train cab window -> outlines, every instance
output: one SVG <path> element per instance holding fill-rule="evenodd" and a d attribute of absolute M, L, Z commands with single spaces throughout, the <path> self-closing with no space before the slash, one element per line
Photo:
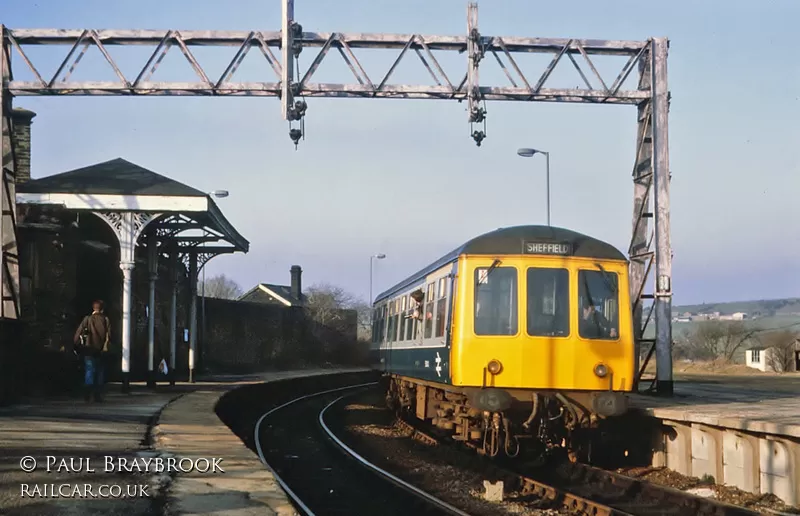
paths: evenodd
<path fill-rule="evenodd" d="M 606 339 L 617 340 L 619 333 L 619 300 L 618 278 L 617 274 L 596 270 L 580 270 L 578 275 L 579 287 L 579 333 L 581 337 L 589 339 Z"/>
<path fill-rule="evenodd" d="M 447 278 L 440 278 L 438 281 L 438 287 L 436 307 L 436 321 L 435 319 L 436 328 L 435 337 L 443 337 L 445 333 L 447 309 Z"/>
<path fill-rule="evenodd" d="M 551 336 L 564 337 L 569 335 L 569 273 L 567 269 L 536 268 L 527 268 L 527 333 L 532 336 Z"/>
<path fill-rule="evenodd" d="M 492 268 L 476 268 L 475 275 L 474 331 L 476 335 L 514 335 L 518 332 L 517 269 L 513 267 L 496 267 Z"/>
<path fill-rule="evenodd" d="M 426 339 L 431 338 L 433 333 L 435 294 L 435 283 L 430 283 L 427 287 L 423 316 L 424 326 L 424 331 L 423 338 Z"/>

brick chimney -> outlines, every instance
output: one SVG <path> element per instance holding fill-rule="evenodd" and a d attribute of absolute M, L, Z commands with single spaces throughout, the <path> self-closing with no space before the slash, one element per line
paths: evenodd
<path fill-rule="evenodd" d="M 16 183 L 28 182 L 31 178 L 31 126 L 32 120 L 36 115 L 36 113 L 22 108 L 14 108 L 12 111 L 13 135 L 13 141 L 16 158 Z"/>
<path fill-rule="evenodd" d="M 302 271 L 301 267 L 297 265 L 293 265 L 290 270 L 291 278 L 291 295 L 299 301 L 302 301 L 301 294 L 302 294 L 301 281 L 301 277 Z"/>

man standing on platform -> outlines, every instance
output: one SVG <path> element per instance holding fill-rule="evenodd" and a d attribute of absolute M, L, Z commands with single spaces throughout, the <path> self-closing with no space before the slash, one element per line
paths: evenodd
<path fill-rule="evenodd" d="M 86 401 L 102 401 L 102 390 L 105 379 L 105 371 L 102 354 L 107 352 L 110 338 L 110 322 L 103 312 L 103 303 L 100 299 L 93 302 L 93 312 L 82 320 L 75 334 L 74 341 L 84 361 L 84 394 Z"/>

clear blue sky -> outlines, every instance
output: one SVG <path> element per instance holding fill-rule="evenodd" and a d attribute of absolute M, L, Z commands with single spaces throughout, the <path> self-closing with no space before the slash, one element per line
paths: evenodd
<path fill-rule="evenodd" d="M 470 138 L 463 104 L 445 101 L 310 99 L 306 124 L 307 138 L 295 152 L 277 99 L 23 97 L 14 103 L 38 112 L 33 129 L 33 175 L 38 178 L 119 156 L 203 190 L 229 189 L 231 196 L 218 202 L 228 217 L 252 243 L 250 254 L 214 258 L 207 273 L 226 273 L 247 289 L 257 282 L 287 283 L 291 264 L 303 266 L 305 286 L 324 280 L 367 298 L 370 254 L 387 253 L 374 272 L 376 293 L 475 235 L 503 226 L 545 222 L 544 160 L 517 158 L 516 147 L 535 146 L 552 152 L 552 223 L 600 237 L 625 250 L 630 237 L 632 202 L 631 172 L 635 147 L 635 107 L 532 103 L 489 103 L 488 137 L 479 149 Z M 632 39 L 670 37 L 669 83 L 673 98 L 670 123 L 675 302 L 682 303 L 800 295 L 800 240 L 798 236 L 800 177 L 800 65 L 790 57 L 800 6 L 796 0 L 749 2 L 742 1 L 602 2 L 579 0 L 566 9 L 556 3 L 507 0 L 480 4 L 479 26 L 483 35 Z M 280 2 L 276 0 L 109 1 L 4 0 L 1 23 L 11 28 L 280 29 Z M 296 0 L 296 17 L 305 30 L 463 35 L 466 29 L 466 0 L 348 1 Z M 174 48 L 152 80 L 193 80 L 192 71 Z M 98 53 L 85 56 L 73 80 L 114 80 Z M 219 75 L 235 48 L 194 52 L 210 75 Z M 144 64 L 150 50 L 111 47 L 126 74 L 135 76 L 136 63 Z M 33 47 L 29 54 L 44 74 L 52 74 L 68 47 L 56 51 Z M 316 78 L 319 82 L 349 80 L 345 65 L 327 57 Z M 274 80 L 271 70 L 257 59 L 243 64 L 238 80 Z M 359 54 L 372 76 L 388 69 L 395 55 Z M 553 87 L 576 87 L 580 79 L 566 60 L 554 76 Z M 426 81 L 424 69 L 411 59 L 397 71 L 397 81 Z M 549 58 L 536 57 L 520 61 L 534 82 Z M 459 79 L 466 66 L 464 56 L 451 56 L 442 65 Z M 481 77 L 503 84 L 492 58 Z M 300 66 L 308 66 L 315 50 L 306 49 Z M 17 58 L 17 80 L 29 79 Z M 598 63 L 610 75 L 614 64 Z"/>

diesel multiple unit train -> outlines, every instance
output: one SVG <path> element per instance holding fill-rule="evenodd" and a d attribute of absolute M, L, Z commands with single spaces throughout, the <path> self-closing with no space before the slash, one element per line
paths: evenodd
<path fill-rule="evenodd" d="M 627 394 L 634 385 L 634 337 L 628 285 L 628 260 L 610 244 L 573 231 L 549 226 L 520 226 L 500 229 L 478 236 L 376 297 L 374 301 L 371 354 L 374 366 L 384 372 L 387 402 L 396 409 L 406 411 L 451 434 L 454 439 L 469 442 L 486 454 L 515 456 L 523 449 L 566 449 L 573 460 L 583 460 L 603 428 L 627 412 Z"/>

